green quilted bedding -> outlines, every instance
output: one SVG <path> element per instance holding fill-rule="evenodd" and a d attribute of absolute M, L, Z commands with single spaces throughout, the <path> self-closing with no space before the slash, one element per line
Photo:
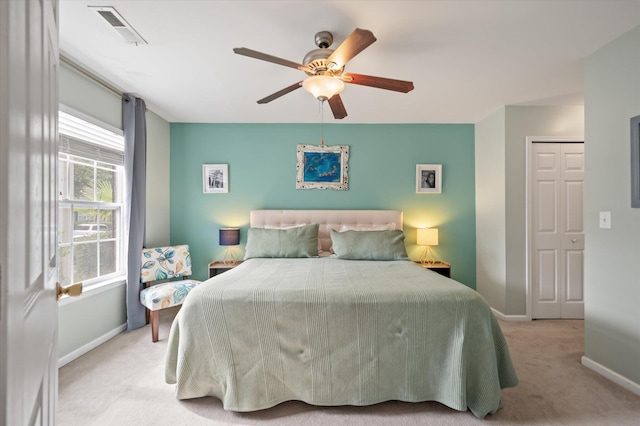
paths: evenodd
<path fill-rule="evenodd" d="M 214 396 L 221 400 L 225 409 L 235 411 L 251 411 L 267 408 L 288 400 L 298 400 L 317 405 L 368 405 L 390 400 L 411 402 L 437 401 L 456 410 L 471 410 L 479 419 L 501 408 L 500 389 L 518 384 L 505 339 L 489 306 L 473 289 L 407 261 L 359 261 L 328 258 L 298 259 L 264 259 L 256 258 L 204 282 L 188 295 L 171 328 L 165 369 L 166 383 L 176 384 L 175 391 L 178 399 Z"/>

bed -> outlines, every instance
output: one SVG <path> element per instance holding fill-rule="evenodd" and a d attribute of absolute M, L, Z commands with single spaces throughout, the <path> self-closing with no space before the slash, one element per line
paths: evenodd
<path fill-rule="evenodd" d="M 240 412 L 264 409 L 292 399 L 315 405 L 367 405 L 393 400 L 410 402 L 437 401 L 456 410 L 470 410 L 476 417 L 483 418 L 501 408 L 501 389 L 517 385 L 518 381 L 503 334 L 489 306 L 475 291 L 462 284 L 421 267 L 407 259 L 402 230 L 402 212 L 390 210 L 360 211 L 310 210 L 252 210 L 246 250 L 247 259 L 239 266 L 204 282 L 189 294 L 171 326 L 165 368 L 166 383 L 175 384 L 176 398 L 182 399 L 212 396 L 219 398 L 225 409 Z"/>

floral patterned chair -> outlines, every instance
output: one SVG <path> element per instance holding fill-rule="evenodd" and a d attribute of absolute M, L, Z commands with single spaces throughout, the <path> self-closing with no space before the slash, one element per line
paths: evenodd
<path fill-rule="evenodd" d="M 191 259 L 188 245 L 171 246 L 143 249 L 141 256 L 141 283 L 145 284 L 145 288 L 140 293 L 140 301 L 145 306 L 147 325 L 151 320 L 152 342 L 158 342 L 159 310 L 182 304 L 185 298 L 191 290 L 202 282 L 195 280 L 187 280 L 186 278 L 191 275 Z M 183 278 L 178 281 L 169 281 L 177 278 Z M 154 282 L 164 281 L 154 286 Z"/>

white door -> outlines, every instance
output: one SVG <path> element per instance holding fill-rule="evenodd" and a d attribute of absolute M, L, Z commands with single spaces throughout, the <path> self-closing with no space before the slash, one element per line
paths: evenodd
<path fill-rule="evenodd" d="M 26 0 L 22 1 L 0 1 L 0 312 L 0 425 L 55 425 L 57 389 L 57 363 L 56 242 L 56 194 L 58 82 L 57 74 L 58 58 L 57 0 Z"/>
<path fill-rule="evenodd" d="M 538 143 L 534 142 L 531 149 L 530 163 L 532 194 L 530 215 L 531 243 L 532 318 L 584 318 L 583 280 L 583 263 L 584 237 L 583 220 L 584 174 L 584 143 Z"/>

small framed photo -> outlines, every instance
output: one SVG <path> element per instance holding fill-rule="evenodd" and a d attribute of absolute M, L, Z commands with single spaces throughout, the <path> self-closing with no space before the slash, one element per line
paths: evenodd
<path fill-rule="evenodd" d="M 418 164 L 416 167 L 416 193 L 425 194 L 438 194 L 442 192 L 442 164 Z"/>
<path fill-rule="evenodd" d="M 348 190 L 349 185 L 348 172 L 349 146 L 332 146 L 322 145 L 318 146 L 308 145 L 297 145 L 297 164 L 296 189 L 321 189 Z"/>
<path fill-rule="evenodd" d="M 203 193 L 229 193 L 228 164 L 205 164 L 202 166 L 203 176 Z"/>

